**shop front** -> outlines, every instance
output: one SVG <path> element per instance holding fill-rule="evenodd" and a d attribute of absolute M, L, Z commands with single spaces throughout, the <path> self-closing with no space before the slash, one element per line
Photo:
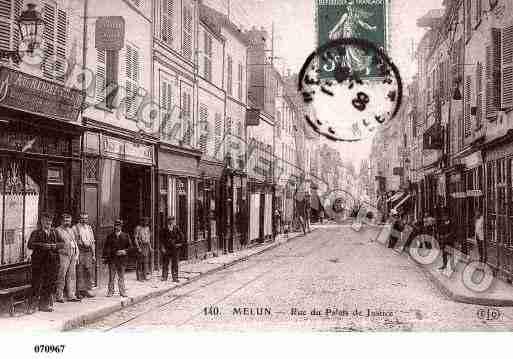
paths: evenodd
<path fill-rule="evenodd" d="M 239 250 L 248 243 L 248 211 L 247 188 L 247 177 L 245 173 L 239 170 L 225 169 L 224 181 L 227 210 L 223 219 L 225 232 L 228 242 L 228 251 L 234 251 Z"/>
<path fill-rule="evenodd" d="M 225 193 L 226 189 L 224 185 L 224 165 L 220 162 L 201 159 L 199 166 L 200 178 L 198 182 L 199 196 L 203 201 L 202 207 L 203 209 L 202 235 L 206 238 L 206 251 L 218 254 L 228 251 L 230 246 L 228 239 L 224 232 L 223 220 L 228 210 L 228 205 L 225 201 L 226 197 Z"/>
<path fill-rule="evenodd" d="M 41 213 L 48 212 L 54 217 L 54 226 L 59 223 L 61 214 L 69 213 L 76 219 L 80 210 L 81 176 L 80 140 L 83 132 L 78 120 L 82 96 L 79 92 L 39 78 L 6 68 L 0 68 L 0 81 L 3 91 L 0 100 L 0 289 L 14 287 L 26 284 L 30 281 L 30 258 L 31 252 L 26 246 L 32 232 L 37 228 Z"/>
<path fill-rule="evenodd" d="M 496 269 L 499 276 L 508 280 L 513 280 L 513 182 L 512 178 L 513 174 L 513 135 L 510 130 L 508 134 L 486 145 L 486 151 L 483 151 L 485 184 L 484 191 L 486 195 L 485 212 L 485 248 L 487 263 L 495 269 Z"/>
<path fill-rule="evenodd" d="M 119 218 L 124 222 L 123 231 L 133 236 L 134 230 L 144 216 L 150 218 L 150 223 L 154 224 L 153 190 L 155 157 L 153 144 L 142 142 L 134 142 L 130 139 L 114 135 L 91 131 L 85 132 L 83 149 L 84 155 L 84 210 L 88 213 L 91 223 L 94 227 L 96 236 L 97 252 L 100 258 L 105 239 L 113 230 L 114 221 Z M 97 260 L 97 270 L 98 282 L 104 282 L 108 278 L 106 268 L 101 262 Z M 129 268 L 133 268 L 133 264 Z"/>
<path fill-rule="evenodd" d="M 160 229 L 166 226 L 166 219 L 171 216 L 176 218 L 177 224 L 184 235 L 187 243 L 182 249 L 180 256 L 182 260 L 197 258 L 209 250 L 208 235 L 204 221 L 206 204 L 204 186 L 199 179 L 198 165 L 201 152 L 191 149 L 187 150 L 170 145 L 160 144 L 158 151 L 158 175 L 157 226 Z"/>

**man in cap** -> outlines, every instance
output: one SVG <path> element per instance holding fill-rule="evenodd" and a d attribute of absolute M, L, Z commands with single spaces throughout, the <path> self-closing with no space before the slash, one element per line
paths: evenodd
<path fill-rule="evenodd" d="M 29 240 L 27 244 L 28 248 L 33 251 L 31 256 L 32 282 L 32 296 L 30 300 L 30 313 L 34 312 L 38 309 L 42 311 L 49 312 L 53 311 L 53 298 L 56 288 L 57 275 L 59 268 L 59 256 L 57 243 L 58 239 L 55 230 L 51 228 L 52 218 L 50 214 L 46 213 L 41 215 L 39 228 L 32 232 Z"/>
<path fill-rule="evenodd" d="M 171 259 L 172 277 L 174 282 L 179 282 L 178 277 L 178 253 L 183 244 L 184 236 L 177 225 L 174 217 L 169 217 L 167 221 L 167 226 L 163 228 L 160 235 L 162 259 L 162 281 L 167 281 L 169 270 L 169 263 Z"/>
<path fill-rule="evenodd" d="M 95 296 L 91 292 L 93 284 L 94 272 L 95 250 L 95 240 L 93 230 L 88 222 L 88 213 L 82 212 L 78 223 L 73 228 L 77 240 L 79 251 L 79 262 L 77 266 L 77 284 L 78 296 L 79 298 L 84 297 L 91 298 Z"/>
<path fill-rule="evenodd" d="M 104 246 L 103 253 L 103 258 L 109 267 L 109 280 L 107 297 L 111 297 L 114 293 L 114 282 L 117 274 L 119 293 L 123 298 L 128 296 L 126 291 L 124 275 L 128 259 L 128 253 L 132 247 L 130 238 L 128 234 L 123 232 L 122 229 L 123 224 L 122 220 L 119 219 L 114 222 L 114 231 L 107 236 Z"/>
<path fill-rule="evenodd" d="M 57 302 L 64 303 L 64 298 L 63 294 L 65 287 L 66 289 L 68 301 L 76 302 L 81 300 L 76 295 L 76 267 L 79 260 L 79 249 L 76 241 L 76 237 L 71 225 L 72 220 L 71 215 L 64 213 L 61 218 L 61 225 L 55 229 L 58 235 L 58 241 L 63 244 L 59 250 L 59 270 L 58 274 L 56 298 Z"/>

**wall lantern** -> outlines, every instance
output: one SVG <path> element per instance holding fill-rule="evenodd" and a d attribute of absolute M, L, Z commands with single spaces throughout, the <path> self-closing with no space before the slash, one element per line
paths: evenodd
<path fill-rule="evenodd" d="M 27 9 L 23 11 L 17 20 L 21 36 L 22 42 L 26 43 L 27 51 L 30 55 L 37 48 L 41 45 L 42 37 L 44 26 L 44 21 L 40 12 L 36 10 L 36 5 L 33 3 L 27 3 Z"/>

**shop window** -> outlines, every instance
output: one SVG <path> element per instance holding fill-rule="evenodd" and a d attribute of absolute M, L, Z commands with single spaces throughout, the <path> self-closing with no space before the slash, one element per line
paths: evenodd
<path fill-rule="evenodd" d="M 101 225 L 104 227 L 110 227 L 114 225 L 114 221 L 119 218 L 120 202 L 120 162 L 115 160 L 108 159 L 104 159 L 102 169 L 102 180 L 101 203 L 101 210 L 100 214 L 101 218 Z"/>
<path fill-rule="evenodd" d="M 84 159 L 84 163 L 85 181 L 88 183 L 94 183 L 98 182 L 99 168 L 98 169 L 99 162 L 98 158 L 91 157 L 87 157 Z"/>
<path fill-rule="evenodd" d="M 0 158 L 0 245 L 1 265 L 7 265 L 20 263 L 27 260 L 29 256 L 28 250 L 26 246 L 29 236 L 37 227 L 39 210 L 41 198 L 41 192 L 43 176 L 42 166 L 40 162 L 35 161 L 25 162 L 4 158 Z"/>

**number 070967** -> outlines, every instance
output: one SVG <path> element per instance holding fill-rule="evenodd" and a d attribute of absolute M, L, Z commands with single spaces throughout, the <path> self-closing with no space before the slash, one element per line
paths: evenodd
<path fill-rule="evenodd" d="M 63 353 L 65 348 L 65 345 L 46 345 L 40 344 L 42 345 L 35 345 L 34 348 L 34 352 L 37 353 L 45 353 L 43 354 L 52 353 Z"/>

